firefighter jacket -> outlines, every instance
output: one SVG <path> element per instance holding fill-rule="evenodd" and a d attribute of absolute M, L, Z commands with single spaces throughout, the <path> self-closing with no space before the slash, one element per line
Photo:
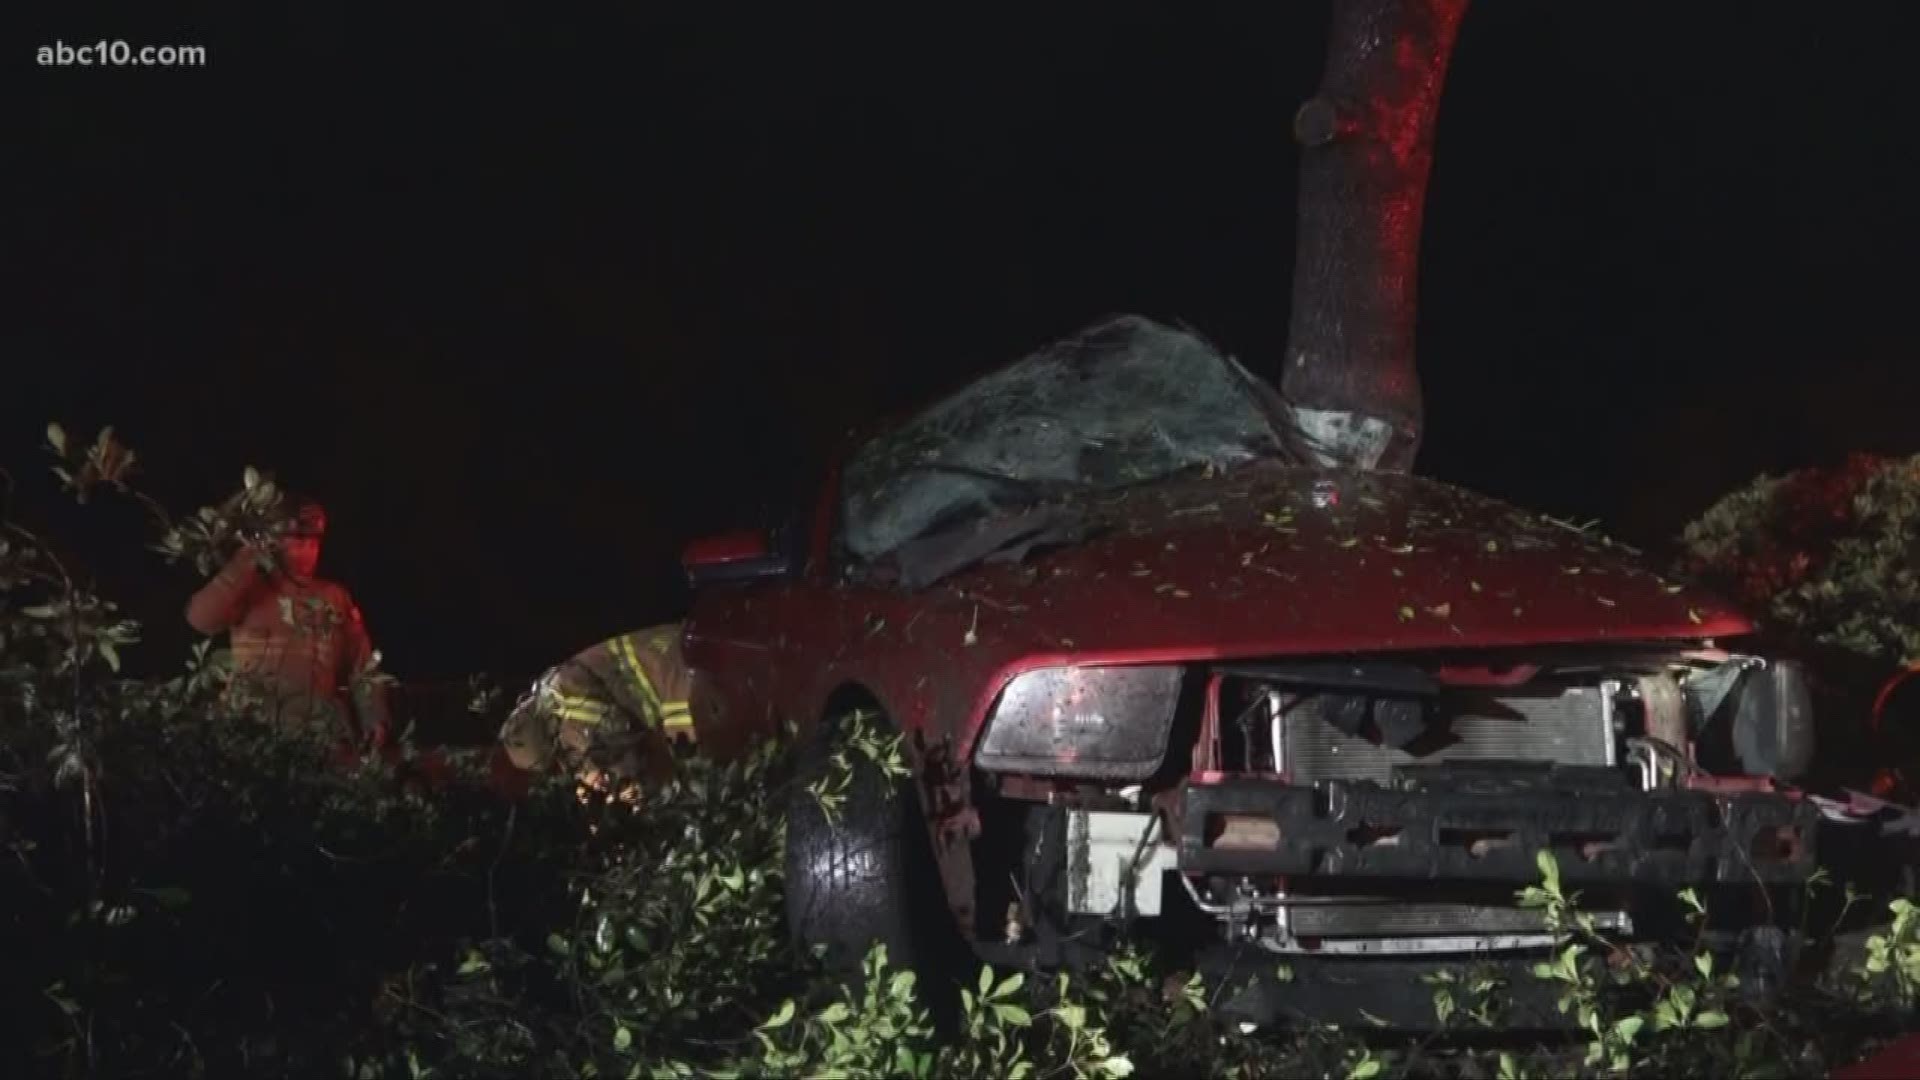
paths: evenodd
<path fill-rule="evenodd" d="M 623 634 L 589 648 L 543 674 L 510 714 L 499 735 L 509 759 L 520 769 L 542 770 L 556 763 L 574 774 L 601 773 L 624 779 L 662 779 L 671 771 L 671 739 L 697 739 L 688 703 L 691 678 L 681 653 L 681 627 L 677 622 Z"/>
<path fill-rule="evenodd" d="M 188 601 L 186 620 L 205 635 L 229 632 L 233 666 L 229 697 L 265 711 L 267 718 L 292 724 L 316 721 L 328 723 L 355 741 L 383 743 L 390 729 L 384 686 L 373 677 L 375 653 L 359 609 L 343 586 L 322 580 L 296 581 L 285 574 L 263 570 L 257 553 L 245 548 Z"/>

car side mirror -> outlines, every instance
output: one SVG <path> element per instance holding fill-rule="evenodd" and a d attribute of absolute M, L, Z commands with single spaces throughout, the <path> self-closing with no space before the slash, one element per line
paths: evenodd
<path fill-rule="evenodd" d="M 776 549 L 768 532 L 761 530 L 739 530 L 697 539 L 688 544 L 682 554 L 682 564 L 691 585 L 696 589 L 708 585 L 756 580 L 785 576 L 791 572 L 793 560 L 789 554 Z"/>

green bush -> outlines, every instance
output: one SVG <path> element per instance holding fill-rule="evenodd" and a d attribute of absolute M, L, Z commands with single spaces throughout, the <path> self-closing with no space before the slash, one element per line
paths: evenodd
<path fill-rule="evenodd" d="M 1763 477 L 1717 502 L 1682 532 L 1687 570 L 1747 603 L 1775 629 L 1893 663 L 1920 659 L 1920 575 L 1920 457 L 1887 459 L 1858 454 L 1836 469 L 1803 469 L 1781 477 Z"/>

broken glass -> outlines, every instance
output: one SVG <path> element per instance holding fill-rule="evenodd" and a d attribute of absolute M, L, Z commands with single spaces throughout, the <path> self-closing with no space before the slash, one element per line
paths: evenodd
<path fill-rule="evenodd" d="M 1297 462 L 1305 457 L 1291 411 L 1272 388 L 1195 334 L 1131 315 L 1110 319 L 1002 368 L 864 444 L 849 460 L 845 469 L 842 541 L 850 555 L 872 561 L 921 536 L 1055 497 L 1137 484 L 1203 465 L 1223 471 L 1248 460 L 1271 457 Z"/>

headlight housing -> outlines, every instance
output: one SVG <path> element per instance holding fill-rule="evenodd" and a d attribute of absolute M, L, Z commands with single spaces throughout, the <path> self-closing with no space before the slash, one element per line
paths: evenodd
<path fill-rule="evenodd" d="M 1181 692 L 1185 670 L 1178 666 L 1070 666 L 1038 669 L 1017 676 L 1004 687 L 990 715 L 974 760 L 979 767 L 991 771 L 1109 780 L 1144 780 L 1163 763 Z"/>
<path fill-rule="evenodd" d="M 1792 781 L 1803 776 L 1812 762 L 1815 748 L 1814 707 L 1811 685 L 1803 665 L 1790 660 L 1771 660 L 1746 671 L 1732 693 L 1732 748 L 1745 773 Z"/>
<path fill-rule="evenodd" d="M 1729 771 L 1790 781 L 1803 776 L 1811 764 L 1815 749 L 1813 685 L 1804 666 L 1795 660 L 1737 656 L 1716 668 L 1695 674 L 1686 683 L 1693 728 L 1704 766 L 1716 772 Z"/>

